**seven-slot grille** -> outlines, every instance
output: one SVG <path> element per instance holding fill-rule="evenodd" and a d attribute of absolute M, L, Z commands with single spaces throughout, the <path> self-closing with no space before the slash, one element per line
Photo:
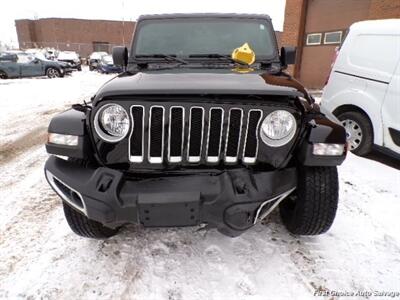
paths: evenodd
<path fill-rule="evenodd" d="M 258 151 L 258 131 L 263 113 L 260 109 L 245 110 L 238 107 L 224 108 L 215 106 L 208 108 L 197 106 L 186 107 L 178 106 L 165 107 L 157 105 L 146 107 L 134 104 L 131 108 L 131 116 L 134 124 L 129 143 L 129 158 L 132 163 L 145 163 L 156 164 L 167 163 L 172 164 L 176 163 L 195 164 L 201 163 L 216 164 L 222 161 L 226 163 L 236 163 L 240 159 L 247 164 L 256 163 Z"/>

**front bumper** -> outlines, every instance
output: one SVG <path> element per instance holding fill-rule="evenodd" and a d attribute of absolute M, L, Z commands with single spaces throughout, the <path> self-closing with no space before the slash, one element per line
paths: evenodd
<path fill-rule="evenodd" d="M 80 70 L 81 68 L 81 63 L 75 63 L 71 65 L 71 70 Z"/>
<path fill-rule="evenodd" d="M 149 227 L 192 226 L 205 223 L 212 227 L 216 227 L 220 232 L 230 236 L 236 236 L 252 226 L 260 215 L 273 208 L 283 198 L 279 195 L 285 195 L 296 187 L 296 168 L 263 172 L 257 172 L 244 168 L 228 170 L 215 174 L 178 175 L 153 178 L 131 178 L 120 171 L 104 167 L 95 169 L 81 166 L 50 155 L 45 165 L 45 172 L 48 182 L 59 196 L 71 206 L 83 213 L 90 219 L 97 221 L 108 227 L 114 228 L 127 223 L 139 223 Z"/>
<path fill-rule="evenodd" d="M 78 62 L 70 60 L 58 60 L 69 64 L 68 68 L 69 68 L 70 71 L 77 70 L 81 69 L 81 62 Z"/>

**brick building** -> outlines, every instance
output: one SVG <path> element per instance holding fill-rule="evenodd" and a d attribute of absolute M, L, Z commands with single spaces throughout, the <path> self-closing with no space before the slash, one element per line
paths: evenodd
<path fill-rule="evenodd" d="M 351 24 L 358 21 L 374 19 L 400 18 L 400 0 L 286 0 L 284 28 L 281 38 L 281 44 L 288 46 L 297 46 L 296 66 L 289 70 L 309 88 L 319 88 L 323 87 L 329 73 L 335 50 L 343 41 Z"/>
<path fill-rule="evenodd" d="M 20 49 L 48 47 L 65 50 L 77 51 L 83 57 L 85 57 L 94 51 L 104 51 L 111 52 L 112 47 L 116 45 L 129 45 L 132 39 L 135 22 L 128 22 L 103 20 L 70 19 L 60 18 L 46 18 L 35 20 L 23 19 L 15 21 Z"/>

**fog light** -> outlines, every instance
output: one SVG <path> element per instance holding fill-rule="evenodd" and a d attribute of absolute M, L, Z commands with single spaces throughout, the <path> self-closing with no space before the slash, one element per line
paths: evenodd
<path fill-rule="evenodd" d="M 48 136 L 48 143 L 63 145 L 72 146 L 77 146 L 78 144 L 78 136 L 61 134 L 55 133 L 49 133 Z"/>
<path fill-rule="evenodd" d="M 336 144 L 320 143 L 316 143 L 314 144 L 313 145 L 313 154 L 315 155 L 334 156 L 338 156 L 343 155 L 344 151 L 344 144 Z"/>

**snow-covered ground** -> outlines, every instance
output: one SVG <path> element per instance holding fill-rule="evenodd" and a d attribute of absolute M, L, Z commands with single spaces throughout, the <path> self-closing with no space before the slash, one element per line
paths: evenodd
<path fill-rule="evenodd" d="M 400 292 L 400 171 L 380 163 L 351 155 L 339 169 L 340 179 L 340 204 L 334 225 L 327 234 L 315 237 L 296 237 L 288 233 L 282 225 L 276 212 L 263 224 L 259 224 L 238 238 L 225 237 L 214 230 L 200 231 L 195 228 L 157 229 L 144 229 L 138 226 L 128 226 L 117 236 L 105 241 L 83 239 L 73 234 L 64 220 L 59 198 L 50 189 L 43 176 L 43 165 L 47 156 L 43 144 L 47 124 L 52 115 L 73 103 L 89 99 L 99 86 L 112 77 L 84 71 L 74 73 L 71 77 L 59 79 L 0 80 L 0 175 L 0 298 L 13 299 L 168 299 L 172 300 L 191 299 L 334 299 L 338 298 L 314 296 L 315 291 L 360 292 Z M 360 299 L 356 296 L 341 299 Z"/>

